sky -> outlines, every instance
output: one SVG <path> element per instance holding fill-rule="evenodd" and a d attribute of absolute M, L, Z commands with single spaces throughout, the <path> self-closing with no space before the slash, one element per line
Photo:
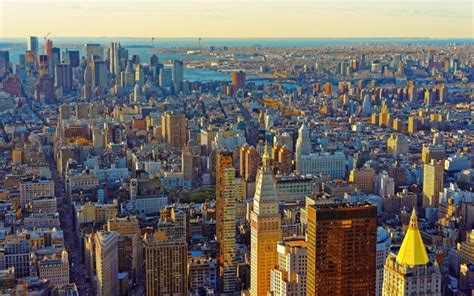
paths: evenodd
<path fill-rule="evenodd" d="M 356 37 L 418 37 L 441 38 L 474 38 L 474 1 L 470 0 L 296 0 L 103 0 L 0 0 L 0 38 L 24 37 L 31 35 L 45 36 L 50 31 L 52 37 L 145 37 L 168 38 L 173 37 L 232 38 L 333 38 Z"/>

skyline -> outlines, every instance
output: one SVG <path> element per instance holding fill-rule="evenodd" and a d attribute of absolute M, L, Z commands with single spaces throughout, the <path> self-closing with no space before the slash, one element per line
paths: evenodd
<path fill-rule="evenodd" d="M 148 0 L 140 0 L 132 4 L 124 1 L 116 3 L 109 0 L 91 1 L 71 0 L 63 3 L 57 0 L 42 1 L 40 6 L 37 1 L 27 0 L 14 1 L 8 0 L 0 0 L 0 38 L 18 38 L 31 35 L 42 36 L 51 31 L 51 37 L 119 38 L 138 37 L 177 38 L 247 38 L 251 39 L 266 38 L 359 38 L 474 38 L 472 25 L 473 5 L 471 1 L 454 0 L 447 9 L 444 1 L 417 0 L 411 3 L 391 0 L 345 1 L 317 1 L 301 0 L 295 1 L 283 0 L 277 1 L 261 0 L 252 2 L 247 0 L 237 1 L 224 0 L 216 1 L 178 0 L 180 1 L 162 0 L 155 2 Z"/>

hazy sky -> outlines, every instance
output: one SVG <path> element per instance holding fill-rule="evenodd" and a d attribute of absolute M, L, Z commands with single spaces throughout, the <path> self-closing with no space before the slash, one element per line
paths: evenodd
<path fill-rule="evenodd" d="M 44 36 L 49 31 L 52 37 L 241 37 L 374 37 L 427 37 L 438 38 L 461 37 L 474 38 L 474 9 L 472 0 L 345 0 L 142 0 L 0 0 L 0 37 L 24 37 L 30 35 Z"/>

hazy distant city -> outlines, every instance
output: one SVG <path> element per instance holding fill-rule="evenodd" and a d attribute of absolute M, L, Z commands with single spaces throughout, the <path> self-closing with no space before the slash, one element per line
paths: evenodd
<path fill-rule="evenodd" d="M 71 295 L 256 296 L 367 295 L 380 296 L 426 295 L 474 296 L 474 36 L 463 38 L 224 38 L 140 38 L 56 37 L 52 31 L 38 36 L 9 37 L 7 23 L 0 22 L 0 96 L 0 295 L 67 296 Z"/>

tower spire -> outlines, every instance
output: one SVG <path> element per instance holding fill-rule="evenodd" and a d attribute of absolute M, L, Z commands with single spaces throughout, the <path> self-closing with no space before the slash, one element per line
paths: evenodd
<path fill-rule="evenodd" d="M 408 229 L 406 233 L 403 241 L 397 256 L 396 261 L 400 264 L 411 266 L 428 264 L 429 260 L 426 251 L 418 226 L 418 222 L 416 212 L 414 208 L 410 220 Z"/>

